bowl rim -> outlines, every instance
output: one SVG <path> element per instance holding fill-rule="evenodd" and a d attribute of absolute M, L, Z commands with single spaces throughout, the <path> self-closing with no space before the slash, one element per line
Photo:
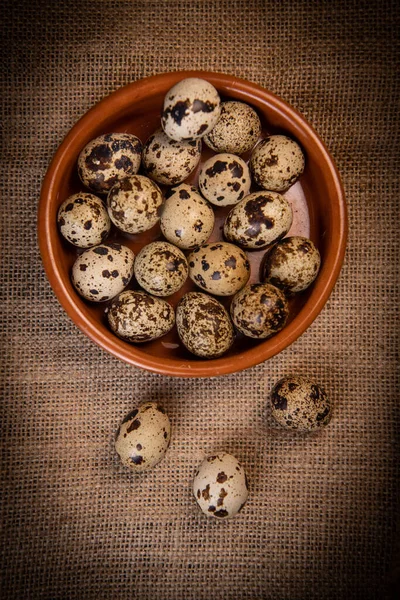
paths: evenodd
<path fill-rule="evenodd" d="M 348 228 L 347 210 L 344 191 L 336 165 L 326 146 L 312 126 L 301 113 L 275 94 L 256 84 L 232 75 L 217 72 L 180 70 L 153 75 L 133 82 L 117 89 L 90 108 L 69 131 L 55 153 L 43 180 L 38 209 L 38 241 L 44 268 L 52 288 L 65 311 L 75 324 L 94 342 L 117 358 L 134 366 L 163 375 L 182 377 L 213 377 L 238 372 L 254 366 L 271 358 L 292 344 L 314 321 L 326 303 L 338 278 L 345 256 Z M 235 355 L 206 360 L 199 359 L 179 360 L 147 354 L 139 346 L 129 345 L 121 339 L 109 337 L 96 326 L 96 322 L 77 305 L 75 293 L 67 288 L 55 256 L 55 248 L 59 235 L 51 214 L 51 199 L 54 195 L 61 176 L 64 163 L 70 154 L 70 148 L 83 141 L 87 130 L 98 125 L 100 115 L 108 114 L 106 110 L 111 103 L 118 110 L 125 108 L 146 88 L 146 94 L 151 94 L 165 86 L 165 92 L 180 80 L 188 77 L 197 77 L 206 79 L 229 96 L 229 89 L 243 95 L 243 100 L 260 100 L 293 124 L 300 130 L 305 131 L 323 158 L 322 167 L 330 192 L 337 197 L 336 213 L 332 226 L 332 248 L 324 264 L 325 277 L 316 281 L 317 294 L 313 288 L 308 304 L 314 295 L 315 299 L 311 306 L 303 307 L 296 316 L 281 332 L 255 346 Z M 264 349 L 268 342 L 268 351 Z"/>

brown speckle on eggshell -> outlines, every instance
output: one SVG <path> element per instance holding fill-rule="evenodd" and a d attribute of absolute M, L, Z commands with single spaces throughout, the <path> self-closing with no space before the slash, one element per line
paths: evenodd
<path fill-rule="evenodd" d="M 202 194 L 208 201 L 217 206 L 226 206 L 236 204 L 249 193 L 251 185 L 251 179 L 249 169 L 245 161 L 238 156 L 228 153 L 221 153 L 213 156 L 206 161 L 202 166 L 199 173 L 199 188 Z"/>
<path fill-rule="evenodd" d="M 260 141 L 254 149 L 251 156 L 249 165 L 254 181 L 262 188 L 267 190 L 281 192 L 286 190 L 295 183 L 302 173 L 305 166 L 305 157 L 298 143 L 286 136 L 282 135 L 272 135 Z"/>
<path fill-rule="evenodd" d="M 144 144 L 143 153 L 143 165 L 147 175 L 153 180 L 164 185 L 175 185 L 185 180 L 193 171 L 199 163 L 201 155 L 202 143 L 200 139 L 191 141 L 179 141 L 173 140 L 166 135 L 162 129 L 157 129 Z"/>
<path fill-rule="evenodd" d="M 121 293 L 112 301 L 106 312 L 110 327 L 117 336 L 126 341 L 137 343 L 142 343 L 159 338 L 169 332 L 175 323 L 175 316 L 173 307 L 164 300 L 154 297 L 142 291 L 138 291 L 128 290 Z"/>
<path fill-rule="evenodd" d="M 224 235 L 227 240 L 247 249 L 262 249 L 284 236 L 290 229 L 293 219 L 293 214 L 291 206 L 284 196 L 276 192 L 260 191 L 248 195 L 229 212 L 224 224 Z"/>
<path fill-rule="evenodd" d="M 116 436 L 115 445 L 116 450 L 123 464 L 133 470 L 139 472 L 147 470 L 158 464 L 165 455 L 170 442 L 171 428 L 169 418 L 165 411 L 158 403 L 152 402 L 144 402 L 136 409 L 126 416 L 119 428 Z"/>
<path fill-rule="evenodd" d="M 219 120 L 211 131 L 204 138 L 205 143 L 214 151 L 220 153 L 231 153 L 239 155 L 251 150 L 257 141 L 261 133 L 261 122 L 256 112 L 252 107 L 245 103 L 236 101 L 227 101 L 221 103 L 221 114 Z"/>
<path fill-rule="evenodd" d="M 136 258 L 134 268 L 135 276 L 140 286 L 148 292 L 157 296 L 167 296 L 171 295 L 180 289 L 187 279 L 188 273 L 188 264 L 185 256 L 181 250 L 168 242 L 161 241 L 157 241 L 146 245 L 141 249 Z"/>
<path fill-rule="evenodd" d="M 285 428 L 294 429 L 300 431 L 308 431 L 317 429 L 327 424 L 331 417 L 331 403 L 327 394 L 323 388 L 308 377 L 294 375 L 283 378 L 274 385 L 271 394 L 271 400 L 272 414 L 276 421 Z"/>
<path fill-rule="evenodd" d="M 227 453 L 221 453 L 210 457 L 206 458 L 198 468 L 195 475 L 193 483 L 193 493 L 196 501 L 201 510 L 206 516 L 215 518 L 220 520 L 233 517 L 240 512 L 247 500 L 249 494 L 246 475 L 243 467 L 235 457 Z"/>
<path fill-rule="evenodd" d="M 105 241 L 110 231 L 111 223 L 106 209 L 101 199 L 93 194 L 81 192 L 71 195 L 63 202 L 58 211 L 57 221 L 60 231 L 64 238 L 74 245 L 81 248 L 89 248 Z"/>
<path fill-rule="evenodd" d="M 127 247 L 123 245 L 115 243 L 105 243 L 86 250 L 77 257 L 72 268 L 72 283 L 79 294 L 86 299 L 95 302 L 103 302 L 111 299 L 124 290 L 132 278 L 134 261 L 134 253 Z"/>
<path fill-rule="evenodd" d="M 106 194 L 116 182 L 128 176 L 138 172 L 141 162 L 142 142 L 134 135 L 126 133 L 109 133 L 100 136 L 89 142 L 81 152 L 78 158 L 78 173 L 81 180 L 85 186 L 95 193 Z"/>
<path fill-rule="evenodd" d="M 283 239 L 276 243 L 267 254 L 263 269 L 263 279 L 288 293 L 298 293 L 308 288 L 315 279 L 319 271 L 321 260 L 319 251 L 311 240 L 307 238 L 299 236 L 292 236 Z"/>
<path fill-rule="evenodd" d="M 176 322 L 178 334 L 185 347 L 192 353 L 203 358 L 216 358 L 227 352 L 234 340 L 234 330 L 227 311 L 215 298 L 199 292 L 189 292 L 183 296 L 178 304 L 176 312 Z"/>
<path fill-rule="evenodd" d="M 220 114 L 220 98 L 218 93 L 214 86 L 207 81 L 200 78 L 186 78 L 174 85 L 167 93 L 164 100 L 161 122 L 163 129 L 168 137 L 177 141 L 197 139 L 203 137 L 215 126 Z"/>
<path fill-rule="evenodd" d="M 289 314 L 289 310 L 287 301 L 282 291 L 275 287 L 269 284 L 264 284 L 256 283 L 247 286 L 236 294 L 233 298 L 230 308 L 230 313 L 234 324 L 239 331 L 249 337 L 257 339 L 265 339 L 279 332 L 285 325 Z"/>
<path fill-rule="evenodd" d="M 161 231 L 168 241 L 182 249 L 192 249 L 206 242 L 212 233 L 215 219 L 213 210 L 209 203 L 198 193 L 197 189 L 187 184 L 183 183 L 167 191 L 166 199 L 163 205 L 160 221 Z"/>
<path fill-rule="evenodd" d="M 220 296 L 228 296 L 235 293 L 246 285 L 250 276 L 250 264 L 244 251 L 232 244 L 225 242 L 215 242 L 206 244 L 194 250 L 188 257 L 189 269 L 189 275 L 193 282 L 203 290 L 212 294 Z"/>
<path fill-rule="evenodd" d="M 160 208 L 163 202 L 163 197 L 160 189 L 156 183 L 147 177 L 142 175 L 133 175 L 122 180 L 115 184 L 109 192 L 107 198 L 107 202 L 108 212 L 111 220 L 117 228 L 124 232 L 134 234 L 146 231 L 153 227 L 158 221 L 160 217 Z"/>

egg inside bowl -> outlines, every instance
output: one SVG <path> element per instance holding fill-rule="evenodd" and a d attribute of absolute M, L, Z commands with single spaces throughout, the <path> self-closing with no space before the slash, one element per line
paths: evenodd
<path fill-rule="evenodd" d="M 53 289 L 64 309 L 77 326 L 97 344 L 118 358 L 138 367 L 166 375 L 185 377 L 210 377 L 240 371 L 266 360 L 280 352 L 297 339 L 309 326 L 323 308 L 335 284 L 343 262 L 347 235 L 347 218 L 345 201 L 341 182 L 333 160 L 321 139 L 301 114 L 275 95 L 257 85 L 230 75 L 208 72 L 180 71 L 153 76 L 130 84 L 116 91 L 89 110 L 70 131 L 56 152 L 43 183 L 39 207 L 38 223 L 39 243 L 45 269 Z M 233 345 L 222 357 L 214 359 L 201 359 L 188 352 L 181 342 L 175 328 L 161 338 L 142 344 L 132 344 L 118 338 L 109 328 L 105 312 L 107 303 L 93 303 L 85 300 L 78 295 L 71 282 L 71 271 L 74 262 L 81 251 L 63 239 L 57 227 L 57 213 L 60 206 L 70 195 L 86 191 L 78 176 L 77 161 L 80 152 L 91 140 L 103 134 L 118 132 L 135 134 L 143 143 L 160 125 L 160 117 L 165 95 L 176 83 L 188 77 L 196 77 L 207 80 L 217 89 L 222 100 L 237 100 L 250 105 L 257 111 L 262 123 L 262 137 L 272 134 L 284 134 L 297 141 L 305 154 L 306 166 L 299 180 L 283 194 L 293 209 L 293 224 L 288 234 L 310 237 L 321 253 L 321 268 L 315 281 L 308 289 L 290 299 L 290 314 L 286 325 L 280 332 L 265 340 L 255 340 L 237 333 Z M 138 234 L 127 234 L 112 226 L 107 242 L 118 242 L 130 248 L 136 255 L 148 243 L 164 239 L 158 223 L 149 230 Z M 232 206 L 215 208 L 215 224 L 209 241 L 223 241 L 223 223 Z M 266 249 L 247 252 L 251 267 L 250 283 L 260 281 L 260 272 Z M 200 163 L 185 182 L 197 185 L 201 165 L 216 153 L 203 144 Z M 188 278 L 182 289 L 166 299 L 175 307 L 184 294 L 189 291 L 200 291 Z M 228 308 L 231 300 L 230 296 L 217 298 Z M 134 279 L 127 288 L 138 289 Z M 250 152 L 241 156 L 248 163 Z"/>

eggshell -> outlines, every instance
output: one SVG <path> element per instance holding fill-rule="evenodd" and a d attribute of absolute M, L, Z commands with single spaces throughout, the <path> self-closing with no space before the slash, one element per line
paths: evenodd
<path fill-rule="evenodd" d="M 229 212 L 224 224 L 224 235 L 227 240 L 248 249 L 260 249 L 265 247 L 284 236 L 289 230 L 292 224 L 293 214 L 291 206 L 284 196 L 276 192 L 260 191 L 248 195 Z"/>
<path fill-rule="evenodd" d="M 327 424 L 331 417 L 331 403 L 327 394 L 323 388 L 308 377 L 296 375 L 292 375 L 283 378 L 274 385 L 271 394 L 271 402 L 272 414 L 276 421 L 285 428 L 294 429 L 300 431 L 309 431 L 317 429 Z"/>
<path fill-rule="evenodd" d="M 101 243 L 106 239 L 110 231 L 111 223 L 106 209 L 101 199 L 90 193 L 78 193 L 68 197 L 62 204 L 58 211 L 57 221 L 60 231 L 64 238 L 74 245 L 81 248 L 88 248 Z"/>
<path fill-rule="evenodd" d="M 200 138 L 207 134 L 214 126 L 218 120 L 220 113 L 220 99 L 217 91 L 212 84 L 200 78 L 186 78 L 175 85 L 169 90 L 165 97 L 163 108 L 161 121 L 162 127 L 168 137 L 177 141 Z"/>
<path fill-rule="evenodd" d="M 105 243 L 86 250 L 77 257 L 72 268 L 72 283 L 79 294 L 86 299 L 95 302 L 102 302 L 111 299 L 121 292 L 128 284 L 133 274 L 134 254 L 128 247 L 115 243 Z"/>
<path fill-rule="evenodd" d="M 225 242 L 215 242 L 206 244 L 194 250 L 188 257 L 189 269 L 189 276 L 195 284 L 207 292 L 220 296 L 228 296 L 233 294 L 245 286 L 250 276 L 250 264 L 244 251 L 232 244 Z"/>
<path fill-rule="evenodd" d="M 221 114 L 219 119 L 214 128 L 203 138 L 206 145 L 216 152 L 221 153 L 231 153 L 239 155 L 251 150 L 257 141 L 261 133 L 261 122 L 256 112 L 252 107 L 245 103 L 236 101 L 227 101 L 221 103 Z"/>
<path fill-rule="evenodd" d="M 189 185 L 183 183 L 171 189 L 166 195 L 166 199 L 163 206 L 160 221 L 160 226 L 163 234 L 168 241 L 182 249 L 192 249 L 206 242 L 212 233 L 215 219 L 213 209 L 208 203 L 197 191 L 197 189 Z"/>
<path fill-rule="evenodd" d="M 117 336 L 129 342 L 145 342 L 159 338 L 169 332 L 175 323 L 175 316 L 173 307 L 165 301 L 150 295 L 145 292 L 129 290 L 121 293 L 112 301 L 110 306 L 106 311 L 107 316 L 110 327 Z"/>
<path fill-rule="evenodd" d="M 292 236 L 283 239 L 276 243 L 267 254 L 263 269 L 263 279 L 288 293 L 295 293 L 303 291 L 310 286 L 317 276 L 321 262 L 320 253 L 314 244 L 310 239 L 299 236 Z"/>
<path fill-rule="evenodd" d="M 163 196 L 157 184 L 147 177 L 140 175 L 134 175 L 120 181 L 112 187 L 108 194 L 107 199 L 108 212 L 111 220 L 117 228 L 124 232 L 134 234 L 149 230 L 157 223 L 160 217 L 160 208 L 163 202 Z"/>
<path fill-rule="evenodd" d="M 158 404 L 154 402 L 144 402 L 124 418 L 116 434 L 115 447 L 118 454 L 123 464 L 128 467 L 137 472 L 141 472 L 150 469 L 160 462 L 165 455 L 170 442 L 171 428 L 169 419 L 164 409 Z"/>
<path fill-rule="evenodd" d="M 134 269 L 135 276 L 139 285 L 148 292 L 157 296 L 168 296 L 179 290 L 186 281 L 188 274 L 188 266 L 186 258 L 181 250 L 168 242 L 156 241 L 145 246 L 141 249 L 136 258 Z"/>
<path fill-rule="evenodd" d="M 78 170 L 79 176 L 84 185 L 95 193 L 106 194 L 117 181 L 134 174 L 139 170 L 141 160 L 142 144 L 139 138 L 134 135 L 126 133 L 109 133 L 98 137 L 88 143 L 81 152 L 78 158 Z"/>
<path fill-rule="evenodd" d="M 147 175 L 153 180 L 159 183 L 167 185 L 175 185 L 183 181 L 191 174 L 198 164 L 201 156 L 202 144 L 201 140 L 177 141 L 170 138 L 164 133 L 162 129 L 158 129 L 145 143 L 143 151 L 143 165 Z"/>
<path fill-rule="evenodd" d="M 254 181 L 262 188 L 268 190 L 281 192 L 286 190 L 297 181 L 304 169 L 305 165 L 305 158 L 299 144 L 287 136 L 281 135 L 271 135 L 260 142 L 254 149 L 251 156 L 249 165 Z"/>
<path fill-rule="evenodd" d="M 246 475 L 243 467 L 235 457 L 227 453 L 210 456 L 204 460 L 196 472 L 193 483 L 193 493 L 199 507 L 206 516 L 218 519 L 225 519 L 235 516 L 242 509 L 248 498 L 249 493 Z"/>
<path fill-rule="evenodd" d="M 249 337 L 259 339 L 265 339 L 275 334 L 283 328 L 288 318 L 289 310 L 287 301 L 283 293 L 277 288 L 269 284 L 263 284 L 256 283 L 247 286 L 235 295 L 231 303 L 230 312 L 233 323 L 240 332 Z"/>
<path fill-rule="evenodd" d="M 199 292 L 189 292 L 183 296 L 178 304 L 176 312 L 176 324 L 179 337 L 186 348 L 192 353 L 203 358 L 217 358 L 226 352 L 230 347 L 234 340 L 234 334 L 233 327 L 226 309 L 215 298 Z"/>
<path fill-rule="evenodd" d="M 249 193 L 251 185 L 251 179 L 249 169 L 244 160 L 234 154 L 222 153 L 213 156 L 204 163 L 201 168 L 199 174 L 199 188 L 202 194 L 208 201 L 217 206 L 226 206 L 236 204 Z"/>

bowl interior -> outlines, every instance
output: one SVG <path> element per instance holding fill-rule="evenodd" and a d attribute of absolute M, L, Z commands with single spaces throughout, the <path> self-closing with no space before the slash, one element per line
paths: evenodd
<path fill-rule="evenodd" d="M 110 95 L 90 110 L 72 129 L 59 148 L 44 180 L 39 210 L 39 243 L 47 274 L 55 292 L 70 317 L 92 339 L 114 355 L 132 364 L 164 374 L 183 376 L 212 376 L 241 370 L 269 358 L 287 346 L 303 332 L 317 315 L 326 301 L 338 275 L 343 258 L 346 234 L 346 218 L 342 188 L 333 162 L 316 133 L 297 112 L 275 96 L 255 85 L 233 77 L 214 73 L 177 72 L 148 78 L 129 85 Z M 73 262 L 81 251 L 64 240 L 57 230 L 56 219 L 58 208 L 69 195 L 86 190 L 78 177 L 76 165 L 79 153 L 90 140 L 101 134 L 112 132 L 126 132 L 135 134 L 144 142 L 160 124 L 160 114 L 164 97 L 170 87 L 186 76 L 197 76 L 207 79 L 219 90 L 222 100 L 237 99 L 248 103 L 256 109 L 262 121 L 262 138 L 271 133 L 284 133 L 294 138 L 301 144 L 306 156 L 306 168 L 299 181 L 284 194 L 292 206 L 294 214 L 293 224 L 289 234 L 303 235 L 311 238 L 320 250 L 322 265 L 317 279 L 309 289 L 290 300 L 290 319 L 284 330 L 266 341 L 251 340 L 238 333 L 231 350 L 219 359 L 205 360 L 194 357 L 181 344 L 175 328 L 161 339 L 146 343 L 133 345 L 119 339 L 109 330 L 105 313 L 106 303 L 90 303 L 79 297 L 71 284 L 70 275 Z M 129 246 L 135 254 L 146 244 L 163 238 L 158 224 L 148 231 L 137 235 L 124 234 L 113 226 L 109 239 Z M 251 265 L 251 281 L 259 281 L 260 269 L 266 249 L 247 252 Z M 223 222 L 231 207 L 215 208 L 215 225 L 210 241 L 221 240 Z M 174 307 L 185 292 L 196 288 L 189 278 L 182 289 L 167 299 Z M 214 153 L 204 145 L 200 164 L 187 181 L 196 185 L 201 164 Z M 228 308 L 232 298 L 217 298 Z M 137 289 L 138 285 L 133 278 L 127 289 Z M 242 156 L 246 161 L 249 157 L 249 153 Z"/>

